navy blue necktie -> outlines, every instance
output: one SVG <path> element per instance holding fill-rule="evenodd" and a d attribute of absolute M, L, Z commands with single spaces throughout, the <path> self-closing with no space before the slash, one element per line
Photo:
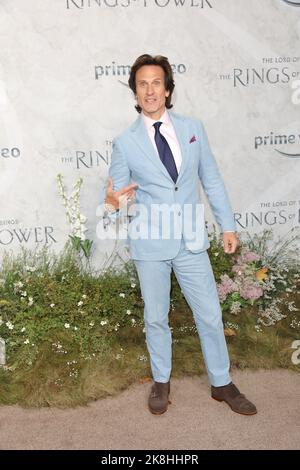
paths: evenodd
<path fill-rule="evenodd" d="M 170 175 L 175 184 L 178 177 L 178 173 L 174 158 L 171 150 L 167 141 L 165 137 L 161 134 L 160 129 L 162 122 L 157 122 L 153 124 L 155 131 L 155 135 L 154 137 L 160 158 Z"/>

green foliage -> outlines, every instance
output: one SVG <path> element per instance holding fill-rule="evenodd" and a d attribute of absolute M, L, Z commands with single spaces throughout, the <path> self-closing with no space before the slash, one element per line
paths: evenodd
<path fill-rule="evenodd" d="M 1 274 L 1 278 L 6 280 L 0 288 L 0 309 L 1 315 L 0 336 L 5 339 L 7 347 L 7 356 L 10 364 L 14 369 L 17 365 L 24 367 L 32 365 L 39 352 L 39 346 L 45 342 L 52 344 L 60 344 L 59 349 L 64 348 L 65 342 L 70 340 L 79 357 L 83 358 L 88 357 L 98 352 L 103 342 L 109 344 L 111 336 L 121 327 L 134 324 L 142 321 L 141 299 L 136 278 L 128 269 L 121 272 L 109 271 L 97 278 L 89 274 L 82 274 L 74 260 L 72 265 L 70 258 L 66 255 L 66 264 L 49 263 L 44 264 L 44 254 L 32 271 L 32 265 L 27 266 L 12 260 L 9 267 L 8 258 Z"/>
<path fill-rule="evenodd" d="M 24 251 L 17 256 L 4 255 L 0 271 L 0 336 L 5 340 L 7 352 L 7 366 L 0 369 L 0 403 L 21 403 L 28 406 L 52 405 L 61 406 L 71 406 L 116 393 L 141 378 L 151 375 L 143 328 L 143 304 L 136 272 L 132 263 L 128 263 L 121 271 L 110 269 L 99 275 L 84 269 L 78 262 L 77 249 L 70 243 L 61 255 L 55 255 L 44 249 L 34 252 Z M 261 304 L 256 301 L 251 305 L 239 298 L 237 293 L 231 293 L 230 302 L 238 301 L 242 304 L 239 313 L 232 313 L 227 298 L 223 303 L 225 328 L 232 333 L 227 339 L 233 365 L 239 367 L 286 367 L 299 370 L 291 361 L 291 342 L 300 338 L 300 325 L 299 278 L 294 265 L 290 272 L 277 269 L 285 288 L 278 289 L 276 301 L 283 300 L 280 305 L 282 316 L 278 316 L 275 323 L 259 323 Z M 198 374 L 205 370 L 199 346 L 198 334 L 191 314 L 174 275 L 172 276 L 170 324 L 173 334 L 173 375 L 178 376 L 186 374 Z M 232 269 L 235 262 L 232 256 L 224 254 L 220 238 L 213 234 L 209 253 L 217 283 L 224 274 L 233 279 Z M 255 245 L 250 248 L 255 252 Z"/>
<path fill-rule="evenodd" d="M 233 277 L 233 274 L 231 270 L 234 264 L 234 260 L 232 255 L 226 254 L 223 249 L 222 240 L 221 236 L 216 233 L 217 232 L 212 232 L 209 239 L 210 243 L 210 248 L 209 246 L 208 252 L 216 281 L 219 282 L 222 274 L 227 273 L 231 277 Z"/>

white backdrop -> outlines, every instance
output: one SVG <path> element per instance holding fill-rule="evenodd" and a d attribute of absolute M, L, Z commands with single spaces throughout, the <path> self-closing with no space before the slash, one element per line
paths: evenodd
<path fill-rule="evenodd" d="M 226 184 L 240 230 L 255 232 L 270 228 L 279 233 L 285 233 L 300 220 L 299 168 L 300 162 L 300 0 L 5 0 L 0 0 L 0 250 L 18 251 L 22 245 L 30 248 L 47 243 L 59 251 L 67 240 L 69 229 L 56 183 L 56 175 L 62 172 L 69 190 L 80 175 L 84 179 L 81 202 L 82 211 L 88 218 L 87 237 L 95 241 L 94 261 L 100 266 L 112 247 L 96 238 L 96 209 L 107 178 L 112 139 L 136 118 L 133 96 L 126 85 L 130 65 L 141 53 L 162 54 L 168 57 L 174 68 L 176 85 L 173 111 L 202 119 Z M 207 219 L 212 221 L 211 215 L 207 209 Z"/>

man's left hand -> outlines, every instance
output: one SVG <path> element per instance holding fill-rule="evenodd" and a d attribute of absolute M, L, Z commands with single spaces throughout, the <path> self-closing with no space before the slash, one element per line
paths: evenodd
<path fill-rule="evenodd" d="M 235 232 L 224 232 L 223 234 L 224 252 L 228 254 L 234 254 L 239 244 L 239 240 Z"/>

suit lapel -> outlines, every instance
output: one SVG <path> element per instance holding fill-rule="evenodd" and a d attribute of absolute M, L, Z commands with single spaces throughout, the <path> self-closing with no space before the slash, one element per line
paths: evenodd
<path fill-rule="evenodd" d="M 186 119 L 171 112 L 169 112 L 170 117 L 175 130 L 176 136 L 179 143 L 182 157 L 182 161 L 180 170 L 177 181 L 178 182 L 181 178 L 184 172 L 188 162 L 188 157 L 190 148 L 189 145 L 189 136 L 188 123 Z"/>

